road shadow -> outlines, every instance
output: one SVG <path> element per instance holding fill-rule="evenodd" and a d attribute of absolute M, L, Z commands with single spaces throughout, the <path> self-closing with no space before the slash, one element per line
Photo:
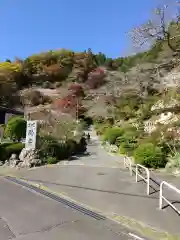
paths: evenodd
<path fill-rule="evenodd" d="M 158 184 L 155 180 L 150 178 L 150 183 L 149 188 L 150 186 L 150 191 L 149 195 L 152 195 L 160 191 L 159 188 L 160 184 Z M 139 179 L 141 180 L 138 180 L 138 182 L 142 182 L 146 184 L 148 183 L 143 179 Z M 153 182 L 155 186 L 152 185 Z"/>
<path fill-rule="evenodd" d="M 175 212 L 176 212 L 177 215 L 180 216 L 180 211 L 176 209 L 178 208 L 178 207 L 175 208 L 171 206 L 171 205 L 167 203 L 167 204 L 162 207 L 163 210 L 169 207 Z M 175 205 L 175 204 L 179 206 L 179 207 L 180 210 L 180 201 L 171 201 L 171 204 Z"/>
<path fill-rule="evenodd" d="M 153 177 L 151 172 L 150 175 L 150 183 L 149 188 L 150 186 L 150 191 L 149 195 L 152 195 L 160 191 L 160 184 L 162 180 L 161 179 L 157 179 L 153 174 Z M 145 174 L 144 176 L 145 171 L 141 171 L 143 170 L 138 169 L 138 173 L 142 175 L 145 179 Z M 142 182 L 146 184 L 148 183 L 145 180 L 141 178 L 141 179 L 138 180 L 138 182 Z M 136 174 L 136 170 L 134 166 L 132 170 L 132 171 L 135 176 Z"/>
<path fill-rule="evenodd" d="M 148 199 L 148 198 L 153 199 L 159 199 L 159 197 L 153 196 L 149 196 L 138 194 L 128 193 L 116 191 L 109 190 L 105 190 L 96 188 L 85 187 L 76 185 L 67 184 L 52 182 L 40 180 L 36 179 L 36 180 L 28 178 L 20 178 L 23 180 L 34 182 L 38 182 L 44 184 L 49 184 L 58 186 L 74 188 L 87 190 L 99 192 L 112 194 L 128 196 L 134 197 L 138 197 Z M 173 199 L 172 201 L 177 201 Z"/>
<path fill-rule="evenodd" d="M 69 161 L 78 160 L 83 157 L 90 156 L 91 156 L 90 152 L 84 152 L 86 153 L 82 153 L 71 156 L 68 158 Z"/>

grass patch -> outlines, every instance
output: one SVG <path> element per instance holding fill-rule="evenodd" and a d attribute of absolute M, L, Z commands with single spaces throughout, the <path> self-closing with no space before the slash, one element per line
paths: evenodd
<path fill-rule="evenodd" d="M 165 232 L 163 232 L 150 226 L 144 224 L 136 220 L 132 219 L 128 217 L 122 216 L 113 216 L 112 219 L 118 222 L 122 225 L 130 229 L 135 231 L 145 237 L 147 237 L 153 240 L 180 240 L 180 235 L 173 235 L 169 233 Z"/>

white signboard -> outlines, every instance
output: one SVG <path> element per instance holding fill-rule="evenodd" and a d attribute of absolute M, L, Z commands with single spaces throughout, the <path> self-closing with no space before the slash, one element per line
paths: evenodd
<path fill-rule="evenodd" d="M 35 149 L 36 147 L 36 142 L 37 126 L 37 121 L 35 120 L 33 121 L 27 121 L 26 136 L 25 148 L 28 149 Z"/>

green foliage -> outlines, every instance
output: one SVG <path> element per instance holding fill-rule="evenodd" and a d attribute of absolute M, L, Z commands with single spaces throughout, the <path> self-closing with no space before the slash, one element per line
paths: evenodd
<path fill-rule="evenodd" d="M 139 145 L 135 151 L 134 150 L 134 155 L 135 161 L 136 163 L 141 164 L 149 168 L 155 168 L 165 167 L 166 163 L 167 162 L 163 153 L 161 150 L 161 148 L 156 146 L 152 143 L 146 143 Z"/>
<path fill-rule="evenodd" d="M 93 120 L 95 126 L 98 126 L 98 124 L 102 124 L 105 123 L 105 119 L 102 117 L 98 117 Z"/>
<path fill-rule="evenodd" d="M 21 138 L 25 138 L 26 134 L 26 120 L 24 118 L 20 117 L 13 117 L 11 118 L 10 118 L 5 128 L 4 135 L 6 137 L 11 139 L 20 140 Z"/>
<path fill-rule="evenodd" d="M 65 141 L 60 141 L 56 138 L 53 137 L 49 135 L 43 135 L 45 136 L 38 137 L 38 142 L 37 146 L 39 150 L 40 157 L 45 160 L 46 163 L 48 161 L 46 160 L 50 157 L 57 159 L 57 162 L 63 160 L 67 159 L 71 156 L 75 154 L 82 153 L 85 151 L 86 151 L 86 143 L 81 139 L 78 141 L 73 140 L 75 139 L 68 139 Z"/>
<path fill-rule="evenodd" d="M 5 147 L 6 155 L 7 159 L 8 158 L 14 153 L 18 155 L 19 155 L 21 151 L 25 146 L 25 144 L 23 143 L 14 143 L 12 144 L 11 144 Z"/>
<path fill-rule="evenodd" d="M 79 147 L 77 142 L 76 141 L 72 139 L 68 139 L 66 142 L 67 145 L 68 155 L 71 156 L 74 154 L 76 154 L 78 151 L 78 147 Z"/>
<path fill-rule="evenodd" d="M 123 135 L 124 131 L 122 128 L 116 127 L 111 127 L 113 128 L 108 128 L 105 130 L 103 140 L 104 142 L 107 141 L 111 144 L 115 144 L 117 138 Z"/>
<path fill-rule="evenodd" d="M 93 124 L 93 119 L 91 117 L 87 117 L 83 115 L 78 118 L 81 120 L 81 124 L 83 125 L 83 129 L 87 130 L 89 126 Z"/>
<path fill-rule="evenodd" d="M 124 146 L 126 144 L 122 143 L 119 147 L 119 152 L 124 155 L 128 153 L 127 152 Z"/>
<path fill-rule="evenodd" d="M 143 53 L 139 53 L 135 55 L 127 57 L 120 57 L 115 59 L 107 58 L 104 53 L 93 54 L 90 48 L 89 50 L 82 52 L 74 52 L 70 50 L 66 49 L 62 49 L 55 51 L 49 51 L 33 55 L 23 60 L 17 59 L 13 63 L 9 60 L 0 63 L 0 71 L 1 75 L 0 80 L 0 84 L 1 92 L 0 90 L 1 99 L 0 103 L 6 105 L 10 102 L 12 106 L 15 105 L 14 96 L 15 95 L 11 95 L 11 92 L 17 92 L 21 89 L 25 87 L 29 87 L 33 85 L 43 86 L 46 88 L 50 88 L 55 87 L 62 83 L 62 81 L 70 81 L 81 82 L 92 85 L 92 81 L 87 81 L 89 76 L 93 75 L 94 70 L 98 69 L 98 66 L 104 66 L 110 70 L 119 70 L 124 72 L 128 71 L 131 67 L 136 65 L 136 64 L 156 58 L 160 50 L 160 44 L 156 43 L 148 52 Z M 100 82 L 104 83 L 104 74 L 96 74 L 93 78 L 95 83 Z M 16 100 L 19 105 L 20 100 L 17 93 Z"/>
<path fill-rule="evenodd" d="M 48 142 L 44 142 L 44 143 L 41 147 L 40 151 L 39 152 L 41 157 L 44 159 L 45 158 L 46 160 L 49 156 L 54 157 L 59 161 L 68 158 L 69 154 L 67 146 L 68 145 L 64 142 L 60 142 L 56 141 L 50 142 L 50 141 Z"/>
<path fill-rule="evenodd" d="M 116 140 L 115 144 L 119 147 L 122 143 L 126 142 L 131 139 L 133 138 L 133 134 L 132 134 L 128 132 L 126 132 L 124 131 L 122 135 L 117 137 Z"/>
<path fill-rule="evenodd" d="M 105 124 L 96 124 L 95 127 L 97 135 L 103 135 L 106 130 L 106 129 L 110 127 L 109 125 L 104 123 Z"/>
<path fill-rule="evenodd" d="M 180 169 L 180 153 L 178 152 L 174 153 L 176 154 L 170 156 L 168 160 L 168 164 L 165 166 L 168 168 L 176 168 Z"/>
<path fill-rule="evenodd" d="M 0 65 L 0 71 L 5 71 L 16 72 L 20 72 L 21 70 L 21 65 L 18 63 L 12 63 L 8 61 L 4 62 L 1 62 Z"/>
<path fill-rule="evenodd" d="M 98 66 L 102 66 L 105 65 L 106 61 L 106 57 L 105 54 L 104 54 L 100 52 L 99 53 L 95 55 L 95 59 Z"/>
<path fill-rule="evenodd" d="M 119 148 L 120 146 L 120 152 L 123 153 L 130 155 L 132 155 L 133 151 L 135 150 L 138 145 L 138 133 L 135 131 L 127 131 L 125 130 L 123 135 L 117 138 L 116 140 L 116 144 Z"/>
<path fill-rule="evenodd" d="M 59 161 L 56 159 L 56 157 L 49 156 L 47 159 L 47 164 L 55 164 Z"/>
<path fill-rule="evenodd" d="M 180 120 L 178 120 L 172 124 L 174 125 L 172 126 L 176 127 L 180 127 Z"/>
<path fill-rule="evenodd" d="M 0 146 L 4 148 L 8 146 L 12 145 L 12 141 L 10 142 L 5 142 L 0 144 Z"/>
<path fill-rule="evenodd" d="M 5 145 L 4 147 L 1 143 L 0 145 L 0 161 L 5 161 L 6 159 L 6 154 Z"/>
<path fill-rule="evenodd" d="M 48 88 L 46 89 L 51 88 L 52 85 L 51 84 L 49 81 L 45 81 L 42 85 L 43 88 Z"/>
<path fill-rule="evenodd" d="M 143 101 L 142 97 L 137 94 L 138 93 L 129 92 L 121 96 L 117 99 L 116 106 L 117 115 L 119 115 L 121 119 L 125 120 L 129 120 L 130 118 L 134 118 L 136 117 L 136 113 L 139 109 L 140 108 Z"/>
<path fill-rule="evenodd" d="M 125 94 L 120 97 L 119 98 L 117 104 L 117 105 L 120 109 L 124 107 L 129 106 L 131 110 L 138 110 L 143 101 L 142 97 L 140 96 L 136 93 L 133 93 L 129 92 Z"/>
<path fill-rule="evenodd" d="M 162 43 L 159 41 L 157 41 L 152 47 L 149 51 L 145 51 L 145 52 L 138 53 L 134 55 L 122 58 L 119 58 L 119 70 L 123 72 L 126 72 L 131 68 L 139 63 L 150 62 L 156 60 L 159 55 L 159 54 L 162 50 Z M 117 63 L 117 58 L 116 61 Z"/>
<path fill-rule="evenodd" d="M 0 144 L 0 160 L 3 161 L 4 161 L 10 158 L 12 154 L 16 154 L 19 155 L 21 151 L 25 146 L 23 143 L 2 143 L 4 144 Z"/>
<path fill-rule="evenodd" d="M 76 151 L 76 153 L 79 153 L 80 154 L 85 152 L 87 148 L 87 144 L 85 139 L 83 136 L 78 143 Z"/>

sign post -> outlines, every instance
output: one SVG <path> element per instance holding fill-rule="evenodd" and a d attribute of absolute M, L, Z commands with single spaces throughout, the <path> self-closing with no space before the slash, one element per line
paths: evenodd
<path fill-rule="evenodd" d="M 36 147 L 36 143 L 37 127 L 37 121 L 35 120 L 33 121 L 27 121 L 26 136 L 25 148 L 28 149 L 35 149 Z"/>

